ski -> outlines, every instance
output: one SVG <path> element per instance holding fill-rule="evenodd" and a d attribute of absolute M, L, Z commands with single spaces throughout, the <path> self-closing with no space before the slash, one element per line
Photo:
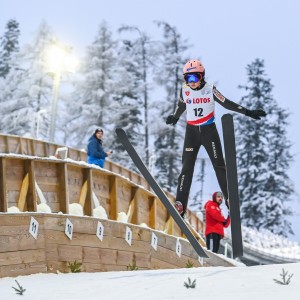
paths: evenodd
<path fill-rule="evenodd" d="M 201 257 L 209 258 L 208 257 L 204 250 L 190 230 L 189 228 L 170 201 L 156 181 L 150 173 L 130 142 L 125 132 L 122 128 L 116 128 L 115 132 L 116 132 L 118 138 L 139 170 L 151 187 L 152 189 L 163 204 L 172 217 L 188 240 L 198 255 Z"/>
<path fill-rule="evenodd" d="M 230 208 L 231 228 L 232 245 L 233 253 L 234 258 L 243 256 L 243 245 L 241 227 L 240 211 L 240 207 L 238 191 L 238 179 L 237 175 L 236 154 L 235 138 L 234 131 L 234 127 L 233 118 L 231 114 L 226 114 L 222 116 L 222 123 L 224 144 L 225 154 L 225 158 L 227 174 L 227 185 Z"/>
<path fill-rule="evenodd" d="M 202 237 L 195 229 L 189 221 L 185 219 L 186 220 L 184 220 L 189 229 L 195 237 L 202 247 L 206 247 L 206 243 L 204 239 Z"/>

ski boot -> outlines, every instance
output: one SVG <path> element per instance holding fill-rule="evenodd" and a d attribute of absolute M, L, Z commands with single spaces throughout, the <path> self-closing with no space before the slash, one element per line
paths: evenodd
<path fill-rule="evenodd" d="M 178 212 L 180 214 L 182 218 L 184 218 L 185 210 L 184 212 L 183 204 L 179 201 L 175 201 L 174 206 Z"/>

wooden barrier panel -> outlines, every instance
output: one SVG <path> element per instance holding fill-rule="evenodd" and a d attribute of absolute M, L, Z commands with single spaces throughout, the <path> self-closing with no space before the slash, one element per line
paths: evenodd
<path fill-rule="evenodd" d="M 157 199 L 153 193 L 144 189 L 123 177 L 117 174 L 112 173 L 108 173 L 104 170 L 73 162 L 63 160 L 39 158 L 6 156 L 1 158 L 0 197 L 0 207 L 2 212 L 13 206 L 18 207 L 20 211 L 37 211 L 37 205 L 40 201 L 40 198 L 49 206 L 52 212 L 56 212 L 69 213 L 69 205 L 73 203 L 80 203 L 83 207 L 84 215 L 93 216 L 93 209 L 100 204 L 106 211 L 110 219 L 117 220 L 119 212 L 125 212 L 127 215 L 130 207 L 134 207 L 130 216 L 130 221 L 134 224 L 139 224 L 143 223 L 154 229 L 165 231 L 171 234 L 178 236 L 182 235 L 181 231 L 175 223 L 161 202 Z M 202 224 L 199 225 L 200 220 L 190 213 L 190 217 L 193 223 L 194 228 L 203 228 Z"/>
<path fill-rule="evenodd" d="M 60 210 L 64 213 L 69 213 L 69 206 L 70 200 L 68 174 L 68 167 L 66 163 L 61 163 L 63 164 L 58 164 L 58 180 L 59 184 L 58 189 L 58 198 L 60 205 Z"/>
<path fill-rule="evenodd" d="M 83 207 L 84 215 L 92 216 L 94 207 L 101 205 L 111 220 L 117 220 L 119 212 L 125 212 L 131 224 L 143 224 L 153 229 L 163 231 L 181 238 L 182 233 L 162 204 L 151 191 L 148 184 L 142 176 L 108 160 L 105 166 L 110 172 L 91 165 L 83 164 L 76 161 L 81 160 L 86 161 L 86 153 L 72 148 L 68 148 L 68 157 L 74 160 L 57 159 L 53 157 L 57 148 L 62 146 L 42 141 L 14 136 L 6 136 L 0 135 L 0 149 L 3 154 L 0 153 L 0 211 L 5 212 L 13 206 L 17 206 L 22 211 L 37 212 L 37 205 L 42 201 L 49 206 L 53 213 L 61 212 L 67 214 L 69 213 L 69 205 L 73 203 L 80 203 Z M 198 232 L 203 229 L 203 224 L 194 214 L 188 213 L 193 226 Z M 173 195 L 166 193 L 170 200 L 174 201 Z M 15 153 L 15 155 L 7 153 Z"/>
<path fill-rule="evenodd" d="M 43 216 L 33 216 L 39 221 L 39 235 L 37 240 L 29 233 L 29 231 L 31 216 L 28 214 L 0 214 L 0 277 L 26 275 L 43 272 L 45 273 L 47 269 L 46 263 L 45 242 L 43 230 Z"/>
<path fill-rule="evenodd" d="M 139 269 L 176 268 L 184 268 L 190 261 L 195 267 L 221 265 L 232 266 L 229 262 L 222 260 L 216 255 L 209 253 L 210 257 L 201 264 L 196 253 L 187 240 L 181 239 L 153 230 L 129 224 L 106 220 L 102 220 L 90 217 L 82 217 L 53 214 L 21 213 L 23 214 L 0 214 L 0 277 L 30 274 L 41 272 L 70 272 L 69 263 L 76 261 L 82 263 L 82 271 L 94 272 L 98 271 L 127 270 L 134 266 Z M 33 237 L 29 232 L 33 217 L 38 224 L 37 238 Z M 96 235 L 98 222 L 102 223 L 104 231 L 102 242 Z M 72 240 L 65 233 L 67 221 L 73 224 Z M 154 233 L 157 238 L 157 250 L 153 248 L 151 239 Z M 126 242 L 126 233 L 129 227 L 131 234 L 131 243 Z M 176 251 L 178 240 L 181 246 L 180 256 Z"/>
<path fill-rule="evenodd" d="M 111 179 L 112 177 L 106 173 L 100 171 L 95 169 L 92 169 L 92 178 L 93 180 L 92 185 L 92 189 L 99 202 L 99 206 L 100 204 L 106 211 L 108 215 L 111 210 Z"/>
<path fill-rule="evenodd" d="M 7 199 L 6 194 L 7 196 L 6 183 L 6 159 L 2 157 L 0 157 L 0 212 L 7 212 Z"/>
<path fill-rule="evenodd" d="M 0 153 L 7 153 L 5 154 L 13 153 L 23 155 L 42 157 L 54 157 L 57 149 L 58 148 L 66 147 L 65 146 L 44 141 L 27 138 L 18 136 L 10 135 L 0 135 Z M 128 178 L 133 182 L 139 185 L 144 186 L 147 190 L 151 190 L 149 186 L 145 179 L 138 174 L 114 162 L 107 159 L 105 163 L 105 168 L 113 172 L 121 175 Z M 69 158 L 75 161 L 87 161 L 87 155 L 85 151 L 83 151 L 69 147 L 68 148 L 68 158 Z"/>

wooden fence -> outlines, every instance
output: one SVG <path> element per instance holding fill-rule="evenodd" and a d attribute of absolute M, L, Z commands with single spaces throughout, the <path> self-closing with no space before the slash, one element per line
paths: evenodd
<path fill-rule="evenodd" d="M 190 260 L 194 265 L 231 265 L 209 252 L 210 258 L 200 263 L 196 254 L 186 239 L 181 239 L 181 254 L 176 253 L 178 237 L 182 237 L 182 233 L 160 201 L 151 190 L 143 177 L 108 160 L 104 170 L 86 163 L 86 154 L 79 150 L 68 148 L 68 159 L 58 159 L 54 156 L 57 149 L 62 146 L 35 140 L 17 137 L 0 135 L 0 213 L 0 272 L 0 276 L 10 276 L 43 272 L 67 271 L 67 263 L 77 260 L 83 264 L 83 271 L 124 270 L 135 261 L 139 269 L 182 267 Z M 203 224 L 192 212 L 187 213 L 199 242 L 204 243 L 199 235 L 203 230 Z M 70 215 L 70 207 L 74 202 L 82 205 L 84 217 Z M 101 205 L 107 213 L 108 220 L 94 218 L 94 209 Z M 32 218 L 36 219 L 39 229 L 38 239 L 29 234 Z M 96 235 L 97 225 L 100 220 L 105 229 L 105 238 L 101 243 Z M 74 233 L 72 239 L 66 237 L 65 230 L 67 219 L 74 225 Z M 53 214 L 38 214 L 38 206 L 42 203 L 47 204 Z M 128 245 L 124 238 L 129 226 L 133 236 L 133 245 Z M 154 250 L 150 243 L 154 232 L 158 239 L 158 250 Z M 119 212 L 124 212 L 127 218 L 127 223 L 116 222 Z M 15 206 L 21 213 L 7 213 Z M 167 195 L 173 200 L 173 195 Z"/>

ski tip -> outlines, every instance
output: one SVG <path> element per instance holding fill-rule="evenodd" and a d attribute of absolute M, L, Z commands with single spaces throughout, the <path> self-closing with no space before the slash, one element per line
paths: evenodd
<path fill-rule="evenodd" d="M 124 135 L 125 132 L 122 128 L 118 127 L 115 129 L 115 133 L 118 135 L 123 133 Z"/>
<path fill-rule="evenodd" d="M 223 120 L 228 119 L 233 119 L 233 118 L 232 114 L 228 113 L 226 114 L 224 114 L 221 119 Z"/>
<path fill-rule="evenodd" d="M 222 123 L 222 126 L 223 128 L 229 126 L 229 125 L 233 126 L 234 121 L 233 120 L 233 116 L 230 114 L 224 114 L 221 119 Z"/>

